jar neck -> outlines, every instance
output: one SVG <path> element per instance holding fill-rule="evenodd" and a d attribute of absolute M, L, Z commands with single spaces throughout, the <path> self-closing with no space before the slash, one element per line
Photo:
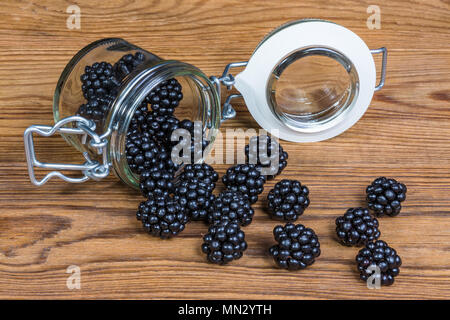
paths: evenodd
<path fill-rule="evenodd" d="M 108 150 L 108 159 L 116 175 L 124 182 L 130 186 L 137 189 L 139 188 L 139 175 L 133 172 L 128 165 L 125 149 L 126 149 L 126 139 L 129 126 L 136 110 L 142 103 L 147 95 L 162 82 L 171 78 L 184 78 L 187 82 L 193 93 L 193 115 L 191 120 L 201 121 L 205 137 L 212 145 L 218 130 L 220 123 L 220 100 L 216 88 L 206 75 L 202 73 L 199 69 L 191 65 L 177 61 L 162 61 L 155 64 L 148 63 L 127 78 L 121 88 L 106 121 L 108 125 L 105 129 L 111 132 Z"/>

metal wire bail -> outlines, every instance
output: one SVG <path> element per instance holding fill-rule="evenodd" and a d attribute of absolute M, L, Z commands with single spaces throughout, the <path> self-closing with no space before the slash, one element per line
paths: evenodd
<path fill-rule="evenodd" d="M 34 185 L 39 186 L 44 184 L 53 177 L 58 177 L 65 181 L 73 183 L 79 183 L 84 182 L 92 178 L 96 180 L 102 179 L 108 175 L 110 170 L 110 166 L 107 159 L 107 148 L 109 131 L 100 136 L 95 131 L 95 123 L 80 116 L 73 116 L 62 119 L 53 126 L 33 125 L 27 128 L 24 133 L 24 142 L 30 180 Z M 97 150 L 98 154 L 102 155 L 102 163 L 91 159 L 88 153 L 84 151 L 83 155 L 86 161 L 82 164 L 46 163 L 37 160 L 34 148 L 33 133 L 36 133 L 42 136 L 48 137 L 58 133 L 83 135 L 82 140 L 83 144 L 89 143 L 90 146 Z M 76 171 L 81 171 L 83 175 L 77 178 L 69 177 L 63 174 L 59 171 L 53 171 L 49 173 L 41 180 L 36 179 L 34 171 L 34 167 L 49 169 Z M 75 123 L 75 127 L 63 127 L 70 123 Z"/>

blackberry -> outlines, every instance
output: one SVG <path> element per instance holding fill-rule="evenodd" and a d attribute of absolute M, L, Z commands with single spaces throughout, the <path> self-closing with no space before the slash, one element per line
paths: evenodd
<path fill-rule="evenodd" d="M 203 182 L 197 178 L 193 178 L 189 180 L 183 180 L 176 186 L 175 191 L 175 197 L 179 202 L 183 208 L 185 208 L 188 215 L 192 220 L 207 220 L 209 210 L 210 210 L 215 200 L 215 196 L 213 195 L 209 185 Z"/>
<path fill-rule="evenodd" d="M 220 223 L 210 226 L 208 232 L 204 235 L 203 240 L 202 249 L 203 253 L 207 254 L 207 258 L 211 263 L 220 264 L 225 264 L 234 260 L 240 259 L 247 248 L 247 244 L 245 240 L 245 233 L 242 231 L 237 223 L 232 221 L 221 221 Z"/>
<path fill-rule="evenodd" d="M 228 190 L 224 191 L 216 198 L 212 207 L 208 214 L 208 223 L 213 224 L 223 221 L 233 221 L 237 222 L 240 226 L 246 226 L 250 224 L 254 215 L 254 211 L 249 202 L 241 193 L 235 191 Z"/>
<path fill-rule="evenodd" d="M 145 55 L 141 52 L 137 51 L 134 55 L 132 54 L 128 54 L 124 55 L 121 59 L 114 64 L 113 69 L 115 73 L 117 78 L 121 81 L 129 74 L 139 65 L 145 60 Z"/>
<path fill-rule="evenodd" d="M 173 130 L 177 129 L 178 127 L 179 120 L 173 116 L 163 115 L 156 114 L 155 112 L 147 112 L 146 119 L 145 123 L 141 124 L 141 129 L 151 136 L 157 141 L 162 144 L 171 145 L 170 140 Z"/>
<path fill-rule="evenodd" d="M 222 178 L 222 181 L 229 190 L 241 192 L 250 202 L 251 204 L 255 203 L 258 199 L 258 195 L 263 192 L 264 187 L 263 187 L 266 181 L 266 177 L 262 175 L 255 165 L 247 164 L 239 164 L 229 168 L 226 173 Z"/>
<path fill-rule="evenodd" d="M 272 139 L 267 135 L 262 135 L 258 136 L 254 136 L 250 138 L 249 144 L 245 146 L 246 163 L 255 164 L 259 167 L 263 168 L 271 173 L 266 175 L 267 179 L 270 180 L 276 176 L 280 174 L 287 165 L 288 153 L 284 151 L 281 145 L 276 141 Z M 275 152 L 277 148 L 278 148 L 278 152 Z"/>
<path fill-rule="evenodd" d="M 103 97 L 112 94 L 114 95 L 116 90 L 120 85 L 120 81 L 116 78 L 114 72 L 113 67 L 110 63 L 104 62 L 95 62 L 93 65 L 85 67 L 85 73 L 81 75 L 80 79 L 82 83 L 82 90 L 84 97 L 88 100 L 95 98 Z"/>
<path fill-rule="evenodd" d="M 274 259 L 279 267 L 290 270 L 294 270 L 303 269 L 315 262 L 315 258 L 320 257 L 320 244 L 317 236 L 313 230 L 301 224 L 295 225 L 291 223 L 287 223 L 284 227 L 280 225 L 276 226 L 273 231 L 275 239 L 278 244 L 273 246 L 269 249 L 269 253 Z"/>
<path fill-rule="evenodd" d="M 148 233 L 162 238 L 163 239 L 169 238 L 175 236 L 184 230 L 185 226 L 189 219 L 182 209 L 181 205 L 174 199 L 168 196 L 161 196 L 157 197 L 149 197 L 147 201 L 141 202 L 136 215 L 137 219 L 141 221 L 144 228 Z"/>
<path fill-rule="evenodd" d="M 344 215 L 337 218 L 335 222 L 336 224 L 336 232 L 338 237 L 342 244 L 350 246 L 358 246 L 365 245 L 367 242 L 377 240 L 380 235 L 378 220 L 370 215 L 369 210 L 364 208 L 350 208 Z"/>
<path fill-rule="evenodd" d="M 162 82 L 148 94 L 144 101 L 150 104 L 152 111 L 160 115 L 173 115 L 175 109 L 183 98 L 182 87 L 176 79 L 172 78 Z"/>
<path fill-rule="evenodd" d="M 146 133 L 142 133 L 136 128 L 129 128 L 126 140 L 126 154 L 128 165 L 133 172 L 140 175 L 144 170 L 155 169 L 166 171 L 172 174 L 180 167 L 172 162 L 171 158 L 170 151 L 165 147 L 156 143 L 150 135 Z"/>
<path fill-rule="evenodd" d="M 379 177 L 373 181 L 371 185 L 368 186 L 366 190 L 367 196 L 367 200 L 369 209 L 373 210 L 378 216 L 380 216 L 385 214 L 389 216 L 397 216 L 400 212 L 401 208 L 401 204 L 406 198 L 406 194 L 407 190 L 406 186 L 402 183 L 400 183 L 393 179 L 389 179 L 384 177 Z"/>
<path fill-rule="evenodd" d="M 298 219 L 298 217 L 302 215 L 304 211 L 309 205 L 309 190 L 306 186 L 302 185 L 300 181 L 284 179 L 277 183 L 267 196 L 268 202 L 268 206 L 271 217 L 277 220 L 288 221 L 294 221 Z"/>
<path fill-rule="evenodd" d="M 143 171 L 140 177 L 140 189 L 144 197 L 159 196 L 167 196 L 174 192 L 174 188 L 173 182 L 174 177 L 172 173 L 165 171 L 160 170 L 160 169 L 155 167 L 151 169 Z"/>
<path fill-rule="evenodd" d="M 211 192 L 215 187 L 219 177 L 217 172 L 209 165 L 205 163 L 200 164 L 188 164 L 184 166 L 183 171 L 179 176 L 179 180 L 183 181 L 184 180 L 189 180 L 193 178 L 197 178 L 202 182 L 208 185 Z"/>
<path fill-rule="evenodd" d="M 114 100 L 114 97 L 110 95 L 107 95 L 103 97 L 92 98 L 85 103 L 80 106 L 77 112 L 77 114 L 81 116 L 94 121 L 98 123 L 105 119 L 106 116 L 110 109 L 111 105 Z"/>
<path fill-rule="evenodd" d="M 399 273 L 402 262 L 401 258 L 397 255 L 396 250 L 388 246 L 388 244 L 380 239 L 376 241 L 367 243 L 365 248 L 361 249 L 356 257 L 356 262 L 357 262 L 361 280 L 367 281 L 374 271 L 378 269 L 380 273 L 380 284 L 386 286 L 393 285 L 395 278 Z M 372 266 L 376 268 L 370 270 L 367 269 Z"/>

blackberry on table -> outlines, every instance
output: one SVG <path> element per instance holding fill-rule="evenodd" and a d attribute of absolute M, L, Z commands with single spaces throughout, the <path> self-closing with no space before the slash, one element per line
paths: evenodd
<path fill-rule="evenodd" d="M 277 244 L 271 247 L 269 250 L 270 255 L 272 256 L 279 267 L 290 270 L 294 270 L 303 269 L 315 262 L 315 258 L 320 257 L 320 244 L 317 236 L 313 230 L 301 224 L 295 225 L 291 223 L 288 223 L 284 226 L 279 225 L 274 228 L 273 233 Z"/>
<path fill-rule="evenodd" d="M 116 77 L 114 72 L 113 67 L 110 63 L 104 62 L 96 62 L 90 66 L 85 66 L 85 73 L 81 75 L 80 79 L 82 83 L 82 90 L 84 97 L 88 100 L 95 98 L 103 97 L 110 94 L 114 94 L 116 88 L 120 86 L 120 81 Z"/>
<path fill-rule="evenodd" d="M 204 183 L 209 186 L 210 191 L 214 190 L 219 177 L 218 174 L 210 165 L 205 163 L 199 164 L 189 164 L 185 165 L 182 172 L 179 177 L 179 180 L 183 181 L 184 180 L 189 180 L 193 178 L 197 178 Z"/>
<path fill-rule="evenodd" d="M 263 192 L 265 181 L 266 183 L 266 177 L 262 175 L 258 169 L 255 165 L 247 164 L 239 164 L 229 168 L 226 173 L 222 178 L 222 181 L 228 189 L 233 191 L 237 191 L 241 193 L 249 200 L 251 204 L 255 203 L 258 199 L 258 195 Z"/>
<path fill-rule="evenodd" d="M 395 179 L 389 179 L 385 177 L 379 177 L 372 182 L 372 184 L 368 186 L 366 190 L 367 196 L 367 200 L 369 209 L 373 210 L 378 216 L 384 215 L 393 216 L 397 216 L 400 212 L 401 208 L 401 204 L 406 198 L 406 194 L 407 190 L 406 186 L 402 183 L 397 182 Z"/>
<path fill-rule="evenodd" d="M 388 246 L 387 242 L 380 240 L 367 243 L 365 248 L 361 249 L 356 257 L 356 262 L 357 262 L 361 280 L 366 281 L 373 273 L 375 268 L 379 268 L 380 276 L 380 284 L 386 286 L 393 285 L 395 278 L 399 273 L 402 262 L 401 258 L 397 254 L 396 250 Z M 370 266 L 376 267 L 371 270 L 368 270 Z"/>
<path fill-rule="evenodd" d="M 143 53 L 138 51 L 134 55 L 132 54 L 127 54 L 122 57 L 114 64 L 113 69 L 115 73 L 117 78 L 121 81 L 129 74 L 139 65 L 145 60 L 145 57 Z"/>
<path fill-rule="evenodd" d="M 175 109 L 183 98 L 182 87 L 176 79 L 172 78 L 162 82 L 148 94 L 144 101 L 150 104 L 152 111 L 160 115 L 173 115 Z"/>
<path fill-rule="evenodd" d="M 298 217 L 302 215 L 304 211 L 309 205 L 310 201 L 308 196 L 309 194 L 309 190 L 306 186 L 302 185 L 300 181 L 284 179 L 275 184 L 274 188 L 269 193 L 267 197 L 268 201 L 268 206 L 271 217 L 277 220 L 286 221 L 294 221 L 298 219 Z"/>
<path fill-rule="evenodd" d="M 336 224 L 336 232 L 338 237 L 342 244 L 349 246 L 360 246 L 372 241 L 376 240 L 380 237 L 379 224 L 377 219 L 371 216 L 368 209 L 364 208 L 350 208 L 344 215 L 337 218 L 335 222 Z"/>
<path fill-rule="evenodd" d="M 144 197 L 159 196 L 167 196 L 173 193 L 174 189 L 173 181 L 174 175 L 167 171 L 163 171 L 158 168 L 152 168 L 142 172 L 140 178 L 140 189 Z"/>
<path fill-rule="evenodd" d="M 213 195 L 209 185 L 203 182 L 197 178 L 192 178 L 188 180 L 183 180 L 176 186 L 174 194 L 176 199 L 177 199 L 182 207 L 185 208 L 188 215 L 191 219 L 196 221 L 201 220 L 206 221 L 209 213 L 213 205 L 215 200 L 215 196 Z"/>
<path fill-rule="evenodd" d="M 145 201 L 141 202 L 136 215 L 137 219 L 141 221 L 144 228 L 149 234 L 165 239 L 175 236 L 184 230 L 186 224 L 189 220 L 188 216 L 187 216 L 179 203 L 171 197 L 167 196 L 159 196 L 155 197 L 151 196 Z"/>
<path fill-rule="evenodd" d="M 255 164 L 259 167 L 267 170 L 273 174 L 266 174 L 267 179 L 270 180 L 280 174 L 287 165 L 288 153 L 283 150 L 282 146 L 268 135 L 252 136 L 249 142 L 245 147 L 246 163 Z M 276 152 L 277 148 L 279 152 Z"/>
<path fill-rule="evenodd" d="M 216 198 L 212 207 L 208 215 L 208 223 L 213 224 L 223 221 L 233 221 L 237 222 L 240 226 L 246 226 L 250 224 L 254 215 L 254 211 L 249 202 L 241 193 L 234 191 L 229 190 L 225 190 Z"/>
<path fill-rule="evenodd" d="M 206 254 L 209 262 L 217 264 L 225 264 L 234 260 L 240 259 L 247 248 L 247 244 L 245 240 L 245 233 L 242 231 L 237 223 L 233 221 L 222 221 L 209 227 L 208 232 L 203 236 L 202 252 Z"/>

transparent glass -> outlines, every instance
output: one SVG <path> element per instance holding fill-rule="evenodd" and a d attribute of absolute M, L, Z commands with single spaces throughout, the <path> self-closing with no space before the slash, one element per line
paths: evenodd
<path fill-rule="evenodd" d="M 357 72 L 352 63 L 342 54 L 329 48 L 320 47 L 309 47 L 298 50 L 282 60 L 273 71 L 268 83 L 268 100 L 275 115 L 292 128 L 300 130 L 305 129 L 313 129 L 328 123 L 341 116 L 349 109 L 358 93 L 359 83 Z"/>
<path fill-rule="evenodd" d="M 106 134 L 109 138 L 108 151 L 108 161 L 112 166 L 114 173 L 124 182 L 131 187 L 138 188 L 139 176 L 131 171 L 128 165 L 125 152 L 126 135 L 132 118 L 136 110 L 150 92 L 163 81 L 174 78 L 180 83 L 183 89 L 183 98 L 176 109 L 175 116 L 184 119 L 202 122 L 205 140 L 209 142 L 204 153 L 205 157 L 211 149 L 220 123 L 220 100 L 214 84 L 198 69 L 188 64 L 177 61 L 164 60 L 153 54 L 123 40 L 114 38 L 100 40 L 90 44 L 78 52 L 66 66 L 58 82 L 55 92 L 53 104 L 53 110 L 55 123 L 66 117 L 78 114 L 80 106 L 86 102 L 82 89 L 82 83 L 80 78 L 85 71 L 85 67 L 104 60 L 112 65 L 125 55 L 141 52 L 144 58 L 141 64 L 122 80 L 114 99 L 104 117 L 96 122 L 96 132 L 100 135 Z M 64 137 L 69 143 L 82 152 L 88 152 L 92 159 L 99 159 L 99 155 L 86 144 L 82 144 L 81 136 L 65 134 Z"/>

